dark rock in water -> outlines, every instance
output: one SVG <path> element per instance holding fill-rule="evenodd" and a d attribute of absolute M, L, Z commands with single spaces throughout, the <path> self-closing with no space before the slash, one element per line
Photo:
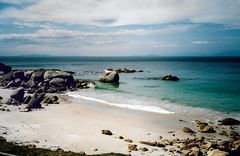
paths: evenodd
<path fill-rule="evenodd" d="M 167 75 L 163 77 L 162 76 L 161 80 L 174 81 L 178 81 L 179 79 L 177 76 Z"/>
<path fill-rule="evenodd" d="M 157 146 L 158 143 L 154 141 L 155 142 L 151 141 L 140 141 L 141 144 L 143 144 L 151 146 Z"/>
<path fill-rule="evenodd" d="M 2 100 L 4 98 L 0 96 L 0 100 Z"/>
<path fill-rule="evenodd" d="M 233 139 L 237 139 L 239 137 L 239 133 L 235 131 L 230 131 L 228 136 Z"/>
<path fill-rule="evenodd" d="M 99 81 L 101 82 L 108 83 L 119 83 L 119 74 L 115 71 L 104 70 L 104 71 L 100 77 Z"/>
<path fill-rule="evenodd" d="M 195 132 L 189 128 L 188 127 L 184 127 L 183 130 L 183 132 L 191 134 L 197 133 Z"/>
<path fill-rule="evenodd" d="M 218 122 L 221 122 L 222 125 L 240 125 L 240 121 L 233 118 L 226 118 Z"/>
<path fill-rule="evenodd" d="M 137 146 L 138 145 L 133 144 L 129 144 L 128 146 L 128 150 L 133 151 L 138 151 Z"/>
<path fill-rule="evenodd" d="M 25 97 L 24 96 L 24 100 L 23 104 L 28 104 L 30 101 L 32 97 L 29 95 Z"/>
<path fill-rule="evenodd" d="M 15 90 L 10 96 L 12 98 L 16 100 L 21 103 L 22 103 L 24 98 L 24 94 L 25 92 L 23 88 L 19 88 Z"/>
<path fill-rule="evenodd" d="M 113 135 L 111 131 L 109 130 L 102 130 L 102 134 L 109 135 Z"/>
<path fill-rule="evenodd" d="M 0 72 L 3 72 L 5 74 L 9 73 L 12 69 L 12 67 L 8 65 L 1 63 L 0 64 Z"/>
<path fill-rule="evenodd" d="M 36 108 L 42 108 L 41 103 L 43 100 L 45 94 L 34 94 L 27 107 L 29 110 Z"/>
<path fill-rule="evenodd" d="M 93 81 L 85 80 L 75 80 L 75 84 L 76 88 L 84 89 L 93 88 L 95 87 L 95 83 Z"/>

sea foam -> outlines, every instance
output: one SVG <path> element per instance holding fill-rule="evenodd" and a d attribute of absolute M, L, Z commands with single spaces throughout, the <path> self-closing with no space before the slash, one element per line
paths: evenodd
<path fill-rule="evenodd" d="M 124 108 L 128 109 L 144 111 L 157 113 L 166 114 L 173 114 L 174 112 L 166 110 L 166 109 L 159 107 L 155 106 L 151 106 L 150 104 L 150 106 L 135 104 L 120 103 L 110 102 L 109 101 L 98 98 L 93 97 L 89 96 L 84 96 L 80 94 L 82 93 L 78 92 L 68 92 L 67 94 L 70 96 L 74 98 L 88 100 L 88 101 L 92 101 L 108 105 Z"/>

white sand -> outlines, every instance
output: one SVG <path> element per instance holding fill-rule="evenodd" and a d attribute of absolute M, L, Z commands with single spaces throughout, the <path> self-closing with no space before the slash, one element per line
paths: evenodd
<path fill-rule="evenodd" d="M 150 150 L 144 154 L 147 155 L 159 155 L 163 153 L 162 149 L 141 144 L 138 141 L 147 140 L 159 141 L 159 135 L 169 139 L 178 138 L 182 138 L 191 137 L 182 132 L 182 128 L 186 126 L 194 129 L 194 123 L 190 122 L 182 122 L 177 120 L 181 119 L 191 121 L 198 119 L 199 116 L 189 116 L 185 114 L 174 114 L 170 115 L 146 112 L 131 110 L 99 104 L 87 105 L 80 101 L 75 101 L 65 95 L 62 95 L 60 104 L 54 105 L 44 106 L 44 109 L 39 110 L 35 110 L 31 112 L 21 112 L 18 110 L 26 106 L 7 106 L 12 112 L 0 111 L 0 134 L 10 141 L 23 142 L 35 144 L 39 147 L 52 148 L 52 149 L 60 147 L 65 150 L 69 150 L 77 152 L 83 151 L 88 154 L 107 153 L 111 152 L 120 153 L 129 153 L 128 148 L 128 143 L 123 140 L 118 139 L 119 136 L 133 140 L 132 144 L 136 144 L 140 147 L 146 147 Z M 101 134 L 101 129 L 107 129 L 113 131 L 113 136 L 109 136 Z M 0 89 L 0 96 L 4 95 L 5 99 L 11 91 Z M 143 152 L 137 151 L 139 152 L 130 152 L 134 155 L 139 155 Z M 173 136 L 168 131 L 176 131 Z M 7 132 L 7 135 L 2 133 Z"/>

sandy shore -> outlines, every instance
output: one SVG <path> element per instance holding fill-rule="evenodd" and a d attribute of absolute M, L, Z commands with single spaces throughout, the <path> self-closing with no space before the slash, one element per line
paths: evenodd
<path fill-rule="evenodd" d="M 38 147 L 41 147 L 55 149 L 59 147 L 65 150 L 70 150 L 76 152 L 84 151 L 88 154 L 107 153 L 111 152 L 129 154 L 128 146 L 129 142 L 123 141 L 130 138 L 133 142 L 130 144 L 135 144 L 139 147 L 147 147 L 149 151 L 145 152 L 137 151 L 132 151 L 131 155 L 138 155 L 142 154 L 147 155 L 160 155 L 165 153 L 161 148 L 144 145 L 138 142 L 142 140 L 151 141 L 158 141 L 160 136 L 167 139 L 186 138 L 191 138 L 192 136 L 182 132 L 182 128 L 186 126 L 196 130 L 194 120 L 199 120 L 203 121 L 210 120 L 215 121 L 214 117 L 209 117 L 197 115 L 179 114 L 164 114 L 154 113 L 132 110 L 94 103 L 90 105 L 83 102 L 85 101 L 78 101 L 65 95 L 60 95 L 60 104 L 50 105 L 46 106 L 42 109 L 29 112 L 24 112 L 18 111 L 25 107 L 24 105 L 18 106 L 8 106 L 4 105 L 1 107 L 6 107 L 11 110 L 10 112 L 4 111 L 0 111 L 0 135 L 5 137 L 9 141 L 20 142 L 24 144 L 34 144 Z M 0 96 L 6 99 L 12 91 L 0 89 Z M 109 129 L 113 134 L 112 136 L 103 135 L 101 132 L 102 129 Z M 119 136 L 123 136 L 124 139 L 119 139 Z"/>

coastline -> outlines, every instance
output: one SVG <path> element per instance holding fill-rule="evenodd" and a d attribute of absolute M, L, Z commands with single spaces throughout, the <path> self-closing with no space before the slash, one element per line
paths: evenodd
<path fill-rule="evenodd" d="M 34 144 L 38 147 L 43 148 L 57 149 L 60 148 L 67 151 L 69 150 L 75 152 L 83 151 L 87 154 L 94 154 L 111 153 L 109 152 L 137 155 L 143 154 L 152 155 L 168 155 L 170 151 L 166 151 L 162 148 L 149 146 L 139 143 L 141 141 L 161 141 L 160 137 L 171 140 L 174 139 L 181 139 L 194 138 L 194 136 L 187 134 L 182 131 L 183 127 L 188 127 L 197 132 L 196 119 L 205 123 L 207 119 L 211 121 L 211 117 L 208 119 L 200 114 L 193 115 L 181 114 L 166 114 L 154 113 L 117 107 L 115 106 L 93 103 L 90 105 L 64 94 L 59 95 L 60 104 L 48 105 L 43 105 L 43 109 L 36 110 L 29 112 L 20 112 L 19 109 L 23 109 L 25 105 L 15 106 L 6 106 L 11 112 L 0 111 L 1 116 L 0 121 L 1 125 L 0 134 L 9 141 L 23 144 Z M 145 152 L 139 151 L 129 151 L 128 146 L 130 144 L 134 144 L 139 147 L 145 147 L 149 150 Z M 197 137 L 203 136 L 207 136 L 218 139 L 226 139 L 226 137 L 220 137 L 215 133 L 211 134 L 201 134 Z M 103 135 L 100 131 L 104 129 L 108 129 L 114 134 L 111 136 Z M 7 96 L 11 91 L 2 88 L 0 91 Z M 131 143 L 123 140 L 128 139 L 133 141 Z M 124 139 L 119 139 L 119 136 L 123 136 Z M 235 129 L 239 130 L 239 126 Z"/>

